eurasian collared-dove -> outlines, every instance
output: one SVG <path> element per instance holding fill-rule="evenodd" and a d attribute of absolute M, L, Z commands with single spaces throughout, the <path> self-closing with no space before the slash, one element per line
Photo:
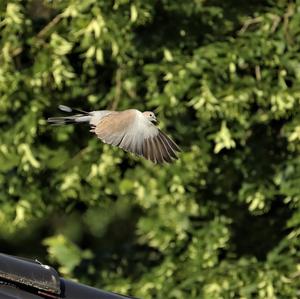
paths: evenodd
<path fill-rule="evenodd" d="M 95 133 L 99 139 L 108 144 L 120 147 L 126 151 L 142 156 L 155 163 L 162 163 L 167 162 L 169 163 L 178 158 L 176 154 L 180 149 L 175 142 L 156 127 L 153 123 L 157 122 L 155 114 L 149 111 L 144 112 L 134 109 L 130 109 L 118 112 L 116 111 L 103 110 L 87 112 L 78 109 L 74 109 L 60 104 L 59 109 L 65 112 L 71 113 L 73 111 L 81 113 L 75 115 L 64 117 L 54 117 L 48 118 L 48 122 L 54 125 L 60 125 L 86 122 L 90 124 L 91 128 L 91 132 Z"/>

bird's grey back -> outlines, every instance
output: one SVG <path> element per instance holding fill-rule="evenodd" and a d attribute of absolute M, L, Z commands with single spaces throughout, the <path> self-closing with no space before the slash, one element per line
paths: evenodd
<path fill-rule="evenodd" d="M 119 113 L 115 111 L 105 110 L 99 110 L 97 111 L 91 111 L 90 114 L 91 118 L 89 122 L 91 126 L 92 125 L 95 126 L 100 122 L 102 118 L 110 114 L 115 113 Z"/>

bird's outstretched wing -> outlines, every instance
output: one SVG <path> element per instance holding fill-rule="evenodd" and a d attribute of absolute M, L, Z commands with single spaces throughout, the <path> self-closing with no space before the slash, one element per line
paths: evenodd
<path fill-rule="evenodd" d="M 142 156 L 155 163 L 173 162 L 173 160 L 178 158 L 176 154 L 180 149 L 172 139 L 166 135 L 150 122 L 145 120 L 140 116 L 138 111 L 131 109 L 133 110 L 127 110 L 120 112 L 115 112 L 104 117 L 92 130 L 97 136 L 100 139 L 105 143 L 119 147 L 129 152 Z"/>

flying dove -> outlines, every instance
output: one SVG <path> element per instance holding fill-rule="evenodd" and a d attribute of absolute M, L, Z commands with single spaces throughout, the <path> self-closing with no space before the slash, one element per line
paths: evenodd
<path fill-rule="evenodd" d="M 76 112 L 80 114 L 63 117 L 51 117 L 46 120 L 53 125 L 61 125 L 88 122 L 91 128 L 90 132 L 95 133 L 98 138 L 103 142 L 123 149 L 124 150 L 146 158 L 152 162 L 161 164 L 165 162 L 169 163 L 178 158 L 176 154 L 180 149 L 174 141 L 153 124 L 157 122 L 155 114 L 150 111 L 142 112 L 135 109 L 131 109 L 120 111 L 101 110 L 88 112 L 78 109 L 71 108 L 63 105 L 59 105 L 59 110 L 69 113 Z"/>

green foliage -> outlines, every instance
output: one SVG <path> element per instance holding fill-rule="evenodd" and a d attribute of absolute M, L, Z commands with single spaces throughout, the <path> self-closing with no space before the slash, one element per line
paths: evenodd
<path fill-rule="evenodd" d="M 98 1 L 92 0 L 4 1 L 0 5 L 0 63 L 0 184 L 0 233 L 1 251 L 33 257 L 58 267 L 63 274 L 94 286 L 143 298 L 298 298 L 300 285 L 300 117 L 300 1 L 294 1 L 175 1 L 133 0 Z M 143 110 L 156 109 L 162 127 L 179 143 L 183 150 L 179 160 L 171 165 L 157 166 L 104 144 L 88 133 L 88 127 L 50 127 L 44 119 L 57 113 L 56 107 L 60 103 L 85 109 L 125 109 L 131 107 Z"/>
<path fill-rule="evenodd" d="M 74 244 L 67 239 L 62 235 L 58 235 L 45 239 L 43 243 L 48 247 L 48 251 L 50 258 L 64 266 L 59 269 L 62 274 L 69 275 L 75 268 L 75 267 L 79 265 L 82 259 L 87 258 L 91 258 L 91 254 L 88 250 L 82 251 Z"/>

